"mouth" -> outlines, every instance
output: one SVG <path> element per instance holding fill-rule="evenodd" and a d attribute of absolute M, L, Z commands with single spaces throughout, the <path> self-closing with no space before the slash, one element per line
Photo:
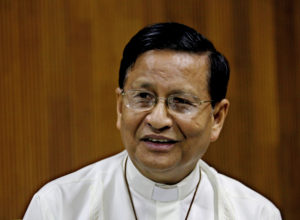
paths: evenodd
<path fill-rule="evenodd" d="M 146 136 L 140 139 L 142 140 L 140 141 L 144 142 L 147 148 L 152 151 L 162 152 L 166 152 L 172 149 L 176 143 L 180 142 L 179 141 L 169 138 L 161 136 Z"/>

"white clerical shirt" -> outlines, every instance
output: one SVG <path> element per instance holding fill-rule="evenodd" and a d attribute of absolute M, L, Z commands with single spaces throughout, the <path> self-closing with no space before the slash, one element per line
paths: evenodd
<path fill-rule="evenodd" d="M 268 220 L 281 220 L 280 211 L 269 201 L 257 193 L 237 181 L 218 173 L 211 167 L 207 165 L 204 161 L 200 160 L 195 168 L 187 177 L 177 184 L 173 185 L 168 185 L 156 183 L 145 177 L 136 169 L 132 162 L 128 158 L 127 167 L 127 177 L 131 192 L 135 209 L 139 220 L 177 220 L 185 218 L 199 179 L 201 177 L 200 184 L 193 204 L 190 212 L 189 219 L 222 220 L 251 220 L 255 219 Z M 55 180 L 47 184 L 35 194 L 24 216 L 24 220 L 83 220 L 87 219 L 98 220 L 134 220 L 134 215 L 124 177 L 124 168 L 126 159 L 128 156 L 126 150 L 116 155 L 83 168 L 75 172 Z"/>
<path fill-rule="evenodd" d="M 137 216 L 142 216 L 142 219 L 148 220 L 157 219 L 165 219 L 176 220 L 185 219 L 189 207 L 197 184 L 200 177 L 200 170 L 198 164 L 196 167 L 187 177 L 177 184 L 173 185 L 168 185 L 156 183 L 143 176 L 135 167 L 132 162 L 128 159 L 128 172 L 127 176 L 133 198 L 134 205 L 137 212 Z M 189 217 L 191 219 L 199 219 L 214 220 L 213 188 L 209 182 L 206 174 L 202 171 L 201 176 L 201 181 L 194 201 L 191 210 Z"/>

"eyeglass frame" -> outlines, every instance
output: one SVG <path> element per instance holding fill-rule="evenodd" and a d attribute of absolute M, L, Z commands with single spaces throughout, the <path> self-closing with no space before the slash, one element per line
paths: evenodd
<path fill-rule="evenodd" d="M 160 97 L 156 95 L 155 94 L 155 93 L 145 90 L 139 89 L 131 89 L 126 91 L 122 89 L 121 93 L 122 97 L 126 97 L 126 93 L 130 91 L 137 91 L 146 92 L 152 95 L 155 99 L 154 104 L 150 107 L 143 109 L 139 109 L 131 107 L 128 99 L 127 97 L 127 102 L 128 102 L 126 106 L 127 107 L 134 110 L 138 111 L 143 112 L 151 111 L 158 103 L 161 100 L 163 100 L 168 110 L 177 114 L 184 115 L 189 115 L 193 113 L 194 112 L 183 113 L 185 112 L 178 112 L 174 110 L 170 107 L 170 103 L 171 102 L 167 101 L 175 95 L 178 95 L 175 93 L 176 94 L 172 94 L 167 97 Z M 189 95 L 195 99 L 196 100 L 197 100 L 196 102 L 192 102 L 193 106 L 198 109 L 200 108 L 198 107 L 205 103 L 211 103 L 215 101 L 213 100 L 201 100 L 196 96 L 193 95 L 189 93 L 183 93 L 180 95 Z M 194 105 L 195 104 L 197 105 Z"/>

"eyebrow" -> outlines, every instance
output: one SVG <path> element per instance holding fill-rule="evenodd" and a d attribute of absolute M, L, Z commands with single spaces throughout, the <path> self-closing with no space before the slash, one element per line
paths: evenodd
<path fill-rule="evenodd" d="M 181 90 L 183 89 L 171 89 L 168 93 L 168 95 L 175 94 L 189 94 L 195 96 L 197 95 L 191 90 L 189 89 Z M 152 84 L 148 82 L 142 82 L 141 84 L 138 82 L 134 83 L 133 82 L 133 87 L 136 87 L 146 89 L 152 90 L 155 89 L 155 85 Z"/>
<path fill-rule="evenodd" d="M 173 90 L 172 90 L 168 93 L 173 94 L 184 94 L 189 93 L 190 94 L 192 93 L 188 91 L 178 90 L 180 89 L 175 89 Z"/>
<path fill-rule="evenodd" d="M 193 96 L 198 97 L 193 91 L 189 89 L 183 90 L 178 89 L 174 89 L 170 91 L 169 90 L 168 95 L 175 94 L 181 95 L 184 94 L 188 94 Z"/>
<path fill-rule="evenodd" d="M 146 81 L 142 78 L 141 78 L 137 80 L 131 85 L 135 88 L 140 88 L 152 90 L 155 90 L 156 86 L 155 84 Z M 193 90 L 194 89 L 189 88 L 181 89 L 176 88 L 178 89 L 171 89 L 168 93 L 168 95 L 175 94 L 189 94 L 198 97 Z"/>
<path fill-rule="evenodd" d="M 134 82 L 132 86 L 134 87 L 138 87 L 148 89 L 152 89 L 156 87 L 152 84 L 148 82 L 143 82 L 137 81 L 135 82 Z"/>

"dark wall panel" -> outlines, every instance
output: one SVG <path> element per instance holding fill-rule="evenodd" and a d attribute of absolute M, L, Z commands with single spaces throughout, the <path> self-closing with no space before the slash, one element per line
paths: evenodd
<path fill-rule="evenodd" d="M 232 74 L 229 87 L 228 97 L 231 103 L 229 115 L 223 132 L 219 140 L 211 145 L 205 159 L 219 170 L 245 183 L 269 198 L 280 208 L 285 219 L 300 219 L 299 203 L 300 195 L 299 156 L 300 146 L 299 125 L 300 103 L 299 97 L 300 73 L 299 59 L 300 43 L 300 5 L 298 0 L 244 0 L 212 0 L 208 1 L 192 0 L 153 0 L 149 1 L 89 0 L 40 0 L 1 0 L 0 5 L 0 178 L 0 219 L 10 219 L 21 218 L 33 194 L 48 181 L 93 162 L 123 150 L 119 132 L 115 127 L 116 117 L 115 95 L 114 91 L 117 86 L 119 64 L 123 47 L 132 35 L 139 29 L 148 24 L 161 21 L 176 21 L 192 26 L 212 40 L 216 47 L 227 56 L 231 65 Z"/>

